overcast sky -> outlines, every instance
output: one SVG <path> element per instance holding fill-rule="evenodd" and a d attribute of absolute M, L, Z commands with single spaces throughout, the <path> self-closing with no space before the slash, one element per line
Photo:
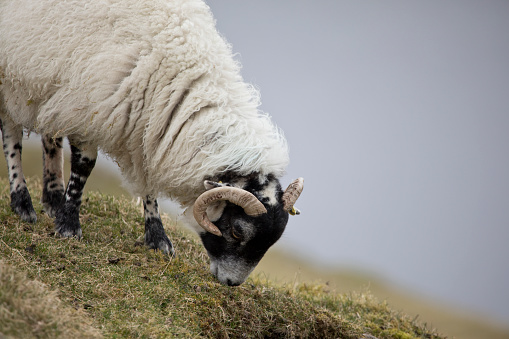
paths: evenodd
<path fill-rule="evenodd" d="M 244 78 L 259 87 L 262 97 L 262 107 L 285 132 L 291 148 L 291 163 L 284 184 L 299 176 L 305 177 L 305 189 L 298 205 L 304 214 L 292 218 L 280 246 L 293 249 L 301 255 L 338 267 L 358 267 L 430 296 L 489 313 L 509 322 L 509 151 L 509 1 L 384 1 L 208 0 L 220 31 L 232 45 L 242 64 Z"/>

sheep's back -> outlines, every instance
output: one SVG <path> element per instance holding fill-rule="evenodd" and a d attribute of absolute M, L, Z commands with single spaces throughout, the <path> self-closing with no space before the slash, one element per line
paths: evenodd
<path fill-rule="evenodd" d="M 101 113 L 107 121 L 108 109 L 98 113 L 98 104 L 118 104 L 118 98 L 113 98 L 126 78 L 138 67 L 138 83 L 143 83 L 160 64 L 161 60 L 171 60 L 176 70 L 187 67 L 189 63 L 188 57 L 170 45 L 179 45 L 178 38 L 182 33 L 182 18 L 189 12 L 193 18 L 200 17 L 200 22 L 212 22 L 207 7 L 200 1 L 136 1 L 132 0 L 110 1 L 9 0 L 0 2 L 0 66 L 4 84 L 1 88 L 7 108 L 15 120 L 29 128 L 54 132 L 82 134 L 81 127 Z M 169 56 L 168 51 L 176 53 Z"/>

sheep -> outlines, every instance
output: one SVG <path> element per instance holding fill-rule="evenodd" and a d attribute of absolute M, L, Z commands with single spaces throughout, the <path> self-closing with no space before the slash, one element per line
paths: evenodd
<path fill-rule="evenodd" d="M 280 238 L 287 224 L 289 212 L 295 214 L 294 204 L 304 187 L 300 177 L 283 192 L 279 179 L 284 173 L 289 160 L 286 139 L 267 114 L 259 112 L 259 93 L 241 78 L 239 64 L 234 60 L 230 46 L 218 33 L 209 7 L 201 0 L 93 0 L 89 1 L 73 0 L 2 0 L 0 5 L 0 124 L 10 181 L 11 207 L 24 221 L 35 222 L 37 218 L 24 178 L 21 165 L 21 148 L 24 129 L 41 135 L 43 147 L 43 189 L 41 201 L 45 212 L 55 219 L 55 230 L 60 236 L 82 238 L 79 216 L 83 188 L 95 164 L 98 148 L 119 164 L 126 185 L 134 195 L 143 197 L 145 221 L 145 244 L 173 256 L 174 248 L 164 231 L 156 198 L 163 196 L 176 200 L 183 206 L 189 226 L 197 231 L 209 256 L 211 273 L 223 284 L 238 285 L 244 282 L 266 251 Z M 62 142 L 66 136 L 71 146 L 71 172 L 66 188 L 62 168 Z"/>

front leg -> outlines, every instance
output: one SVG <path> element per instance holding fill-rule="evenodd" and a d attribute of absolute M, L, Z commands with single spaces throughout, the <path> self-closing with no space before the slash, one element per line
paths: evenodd
<path fill-rule="evenodd" d="M 64 189 L 65 187 L 63 173 L 63 150 L 62 146 L 63 142 L 63 138 L 53 138 L 47 135 L 42 137 L 43 153 L 43 190 L 41 200 L 45 212 L 51 217 L 56 217 L 56 211 L 60 206 L 64 197 Z"/>
<path fill-rule="evenodd" d="M 97 155 L 97 149 L 80 149 L 71 145 L 71 172 L 64 198 L 63 205 L 56 212 L 55 226 L 56 232 L 65 237 L 74 237 L 81 238 L 82 233 L 79 220 L 79 213 L 84 186 L 95 164 Z"/>
<path fill-rule="evenodd" d="M 144 206 L 145 226 L 145 244 L 149 247 L 153 249 L 160 249 L 164 253 L 172 257 L 174 253 L 173 245 L 166 235 L 163 226 L 158 210 L 158 204 L 156 199 L 150 195 L 147 195 L 143 201 Z"/>
<path fill-rule="evenodd" d="M 23 131 L 21 126 L 14 125 L 14 123 L 8 119 L 0 120 L 0 128 L 2 132 L 3 148 L 8 170 L 10 185 L 11 207 L 14 212 L 20 216 L 22 220 L 32 223 L 36 222 L 37 218 L 25 180 L 22 168 L 22 162 L 21 158 L 22 152 L 22 143 Z"/>

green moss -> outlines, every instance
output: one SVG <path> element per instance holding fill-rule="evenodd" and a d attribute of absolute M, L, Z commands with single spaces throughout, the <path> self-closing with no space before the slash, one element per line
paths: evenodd
<path fill-rule="evenodd" d="M 406 332 L 396 329 L 386 329 L 388 330 L 384 330 L 379 334 L 382 336 L 387 338 L 402 339 L 412 339 L 416 338 L 415 336 Z"/>

